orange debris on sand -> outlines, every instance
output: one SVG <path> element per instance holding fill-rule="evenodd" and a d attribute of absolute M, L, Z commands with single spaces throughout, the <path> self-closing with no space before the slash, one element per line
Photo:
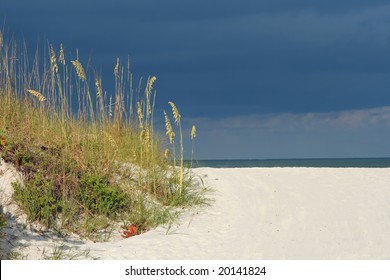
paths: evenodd
<path fill-rule="evenodd" d="M 134 225 L 129 225 L 131 226 L 128 226 L 127 230 L 124 230 L 122 234 L 121 234 L 123 238 L 128 238 L 138 234 L 138 226 Z"/>

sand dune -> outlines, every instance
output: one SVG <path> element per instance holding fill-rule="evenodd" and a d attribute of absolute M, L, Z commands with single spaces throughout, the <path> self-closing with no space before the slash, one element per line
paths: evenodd
<path fill-rule="evenodd" d="M 7 238 L 2 240 L 2 250 L 11 246 L 17 246 L 28 259 L 41 259 L 44 251 L 49 251 L 53 246 L 61 244 L 75 252 L 89 250 L 91 257 L 102 259 L 288 259 L 390 259 L 390 240 L 387 236 L 390 231 L 390 169 L 342 168 L 236 168 L 226 169 L 200 168 L 194 170 L 214 191 L 208 195 L 215 201 L 208 207 L 189 210 L 183 214 L 177 224 L 169 228 L 159 227 L 144 234 L 126 239 L 120 238 L 119 232 L 114 232 L 112 240 L 102 243 L 95 243 L 80 239 L 76 236 L 66 239 L 56 238 L 51 234 L 39 232 L 39 228 L 19 226 L 7 229 Z M 15 177 L 11 166 L 1 163 L 0 184 L 3 202 L 9 194 L 9 184 Z M 23 216 L 13 215 L 8 221 L 22 223 Z M 4 211 L 16 211 L 5 205 Z"/>

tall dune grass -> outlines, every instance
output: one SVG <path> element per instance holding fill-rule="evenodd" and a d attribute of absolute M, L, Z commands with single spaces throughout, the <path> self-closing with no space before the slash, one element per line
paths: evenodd
<path fill-rule="evenodd" d="M 25 181 L 23 185 L 15 185 L 15 198 L 31 220 L 37 220 L 46 226 L 78 232 L 89 236 L 119 220 L 138 225 L 139 231 L 167 222 L 175 216 L 174 206 L 203 203 L 202 194 L 203 189 L 197 186 L 190 172 L 183 166 L 183 139 L 178 108 L 171 103 L 175 123 L 180 126 L 180 151 L 177 155 L 173 146 L 168 147 L 174 136 L 172 127 L 167 139 L 156 133 L 153 126 L 156 95 L 154 88 L 157 78 L 151 75 L 145 82 L 140 81 L 137 89 L 133 88 L 133 78 L 130 68 L 130 59 L 124 63 L 118 58 L 113 68 L 114 89 L 106 90 L 101 76 L 83 61 L 77 50 L 75 58 L 71 58 L 62 44 L 57 48 L 49 44 L 42 49 L 37 49 L 32 62 L 25 44 L 20 45 L 13 39 L 6 43 L 0 31 L 0 139 L 0 155 L 7 161 L 12 162 L 24 175 Z M 167 156 L 166 149 L 170 149 L 174 152 Z M 176 167 L 176 156 L 181 164 Z"/>

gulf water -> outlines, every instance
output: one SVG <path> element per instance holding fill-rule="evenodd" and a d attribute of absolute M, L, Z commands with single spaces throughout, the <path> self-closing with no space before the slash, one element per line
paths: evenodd
<path fill-rule="evenodd" d="M 306 158 L 304 159 L 245 159 L 223 160 L 203 160 L 193 161 L 192 165 L 194 168 L 199 167 L 226 168 L 258 167 L 321 167 L 344 168 L 390 168 L 390 158 Z"/>

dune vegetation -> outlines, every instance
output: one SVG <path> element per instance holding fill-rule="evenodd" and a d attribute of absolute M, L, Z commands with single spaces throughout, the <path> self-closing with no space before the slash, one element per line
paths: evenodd
<path fill-rule="evenodd" d="M 181 208 L 205 203 L 203 192 L 207 189 L 194 179 L 192 171 L 184 164 L 183 137 L 195 138 L 197 130 L 193 127 L 191 135 L 183 135 L 179 110 L 173 102 L 168 103 L 164 114 L 167 133 L 156 133 L 153 125 L 156 94 L 154 88 L 157 77 L 151 76 L 134 84 L 129 61 L 113 60 L 113 70 L 114 88 L 106 91 L 100 74 L 81 59 L 77 50 L 68 53 L 62 44 L 56 47 L 50 44 L 36 50 L 31 56 L 25 44 L 12 39 L 5 41 L 0 32 L 0 156 L 7 162 L 11 162 L 23 174 L 24 184 L 14 184 L 14 198 L 30 219 L 50 228 L 63 232 L 73 232 L 92 239 L 101 240 L 102 232 L 109 233 L 114 224 L 121 224 L 126 229 L 130 224 L 136 227 L 135 235 L 161 224 L 173 222 Z"/>

